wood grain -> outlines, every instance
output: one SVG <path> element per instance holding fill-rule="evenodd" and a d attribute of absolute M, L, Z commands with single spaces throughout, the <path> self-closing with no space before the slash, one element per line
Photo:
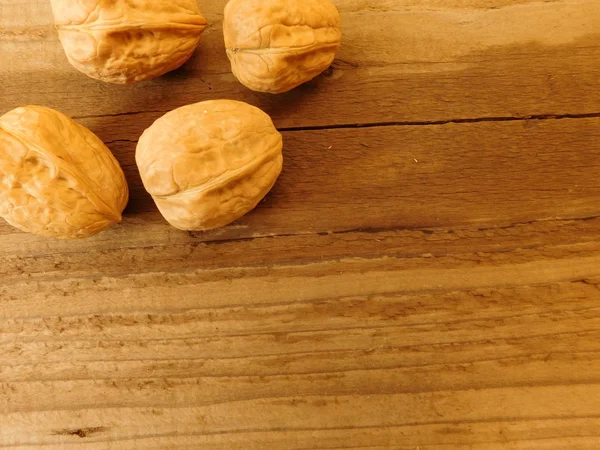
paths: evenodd
<path fill-rule="evenodd" d="M 99 134 L 123 165 L 133 194 L 123 223 L 94 238 L 77 242 L 46 240 L 0 225 L 0 449 L 322 449 L 483 450 L 597 449 L 600 438 L 600 252 L 600 9 L 596 0 L 337 0 L 344 24 L 344 45 L 331 69 L 314 81 L 282 97 L 248 92 L 231 75 L 223 49 L 221 27 L 224 0 L 200 2 L 211 25 L 193 59 L 176 73 L 132 87 L 110 86 L 86 78 L 68 66 L 52 27 L 49 5 L 46 0 L 2 0 L 0 8 L 0 113 L 30 102 L 59 108 Z M 178 106 L 210 98 L 232 98 L 251 102 L 270 113 L 285 136 L 285 168 L 277 186 L 255 211 L 230 226 L 208 233 L 182 232 L 167 226 L 142 188 L 133 157 L 138 136 L 161 114 Z"/>

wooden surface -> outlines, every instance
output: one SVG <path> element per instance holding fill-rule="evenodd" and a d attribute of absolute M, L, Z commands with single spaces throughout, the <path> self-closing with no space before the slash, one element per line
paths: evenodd
<path fill-rule="evenodd" d="M 251 93 L 232 77 L 222 45 L 221 21 L 225 0 L 203 1 L 200 6 L 211 24 L 194 59 L 178 72 L 132 87 L 109 86 L 84 77 L 68 65 L 53 30 L 47 0 L 0 0 L 0 113 L 30 102 L 56 108 L 78 119 L 104 139 L 124 167 L 133 195 L 123 224 L 92 239 L 75 242 L 46 240 L 0 225 L 0 447 L 15 449 L 409 449 L 413 450 L 514 449 L 599 449 L 600 445 L 600 9 L 599 0 L 337 0 L 344 22 L 344 42 L 336 62 L 322 77 L 281 97 Z M 268 111 L 285 135 L 285 169 L 276 187 L 257 210 L 227 228 L 209 233 L 184 233 L 168 227 L 143 189 L 133 161 L 136 139 L 160 114 L 188 103 L 215 98 L 243 99 Z"/>

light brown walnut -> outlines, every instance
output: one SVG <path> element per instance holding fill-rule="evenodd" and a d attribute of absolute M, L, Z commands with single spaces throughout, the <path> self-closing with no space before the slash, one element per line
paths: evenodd
<path fill-rule="evenodd" d="M 246 86 L 254 91 L 273 93 L 284 93 L 316 77 L 332 64 L 341 39 L 339 10 L 328 0 L 230 0 L 225 9 L 224 30 L 225 44 L 234 75 Z"/>
<path fill-rule="evenodd" d="M 139 141 L 136 152 L 136 161 L 146 190 L 151 194 L 164 217 L 175 227 L 184 230 L 207 230 L 224 226 L 236 220 L 253 209 L 272 188 L 282 169 L 282 136 L 275 128 L 270 117 L 259 109 L 245 103 L 231 100 L 216 100 L 189 105 L 167 113 L 146 130 Z"/>
<path fill-rule="evenodd" d="M 20 230 L 44 236 L 67 239 L 89 237 L 121 221 L 121 215 L 128 201 L 128 187 L 122 170 L 111 152 L 96 135 L 60 112 L 39 106 L 28 106 L 15 109 L 0 117 L 0 206 L 0 214 L 7 222 Z"/>
<path fill-rule="evenodd" d="M 207 24 L 199 9 L 196 0 L 51 0 L 55 23 L 68 60 L 76 69 L 93 78 L 112 83 L 127 84 L 154 78 L 180 67 L 191 57 Z"/>

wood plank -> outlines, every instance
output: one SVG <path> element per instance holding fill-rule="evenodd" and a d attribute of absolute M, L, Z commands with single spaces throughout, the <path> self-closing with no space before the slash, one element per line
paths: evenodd
<path fill-rule="evenodd" d="M 374 232 L 355 231 L 309 235 L 266 237 L 247 239 L 218 240 L 203 242 L 206 238 L 203 234 L 177 232 L 163 224 L 137 224 L 125 238 L 121 235 L 116 238 L 123 242 L 127 240 L 128 247 L 117 248 L 108 238 L 85 246 L 83 241 L 77 245 L 52 242 L 51 247 L 61 253 L 48 253 L 49 247 L 16 245 L 10 246 L 10 239 L 4 239 L 4 248 L 0 250 L 0 272 L 5 285 L 22 280 L 25 273 L 30 282 L 42 279 L 53 279 L 88 276 L 121 276 L 136 273 L 244 267 L 270 267 L 276 265 L 306 264 L 316 260 L 322 262 L 348 258 L 375 258 L 384 256 L 398 258 L 430 257 L 435 258 L 464 255 L 476 248 L 479 256 L 472 254 L 471 259 L 483 260 L 486 254 L 513 251 L 564 254 L 564 246 L 576 244 L 583 246 L 598 242 L 600 218 L 583 220 L 554 220 L 487 228 L 429 229 L 402 229 Z"/>
<path fill-rule="evenodd" d="M 0 406 L 4 413 L 29 413 L 40 411 L 148 407 L 179 407 L 183 404 L 196 407 L 271 397 L 284 397 L 292 393 L 298 396 L 359 395 L 376 395 L 404 393 L 424 393 L 442 390 L 478 390 L 505 387 L 502 378 L 494 375 L 500 370 L 515 383 L 510 387 L 523 386 L 545 386 L 555 384 L 558 376 L 561 383 L 567 385 L 587 384 L 599 381 L 597 375 L 600 365 L 600 352 L 576 355 L 560 354 L 536 355 L 532 357 L 497 359 L 464 362 L 459 364 L 434 364 L 426 366 L 322 372 L 299 374 L 248 376 L 194 377 L 186 373 L 185 377 L 160 377 L 93 379 L 83 380 L 10 382 L 0 384 L 0 392 L 4 393 Z M 575 372 L 569 370 L 575 365 L 582 369 Z"/>
<path fill-rule="evenodd" d="M 119 448 L 124 450 L 177 448 L 178 449 L 197 449 L 222 450 L 223 448 L 245 450 L 279 449 L 284 448 L 292 450 L 325 449 L 358 449 L 381 450 L 385 449 L 404 450 L 426 449 L 443 450 L 471 450 L 474 445 L 485 450 L 511 449 L 522 450 L 533 450 L 559 448 L 551 442 L 554 438 L 547 439 L 539 438 L 538 428 L 545 428 L 547 433 L 559 437 L 569 435 L 569 427 L 574 427 L 589 435 L 563 439 L 564 444 L 581 450 L 595 449 L 598 422 L 592 419 L 569 419 L 565 420 L 537 420 L 518 422 L 493 422 L 452 425 L 442 423 L 434 425 L 416 425 L 403 427 L 365 428 L 354 430 L 342 430 L 336 429 L 295 431 L 289 432 L 285 435 L 279 432 L 256 432 L 229 434 L 174 436 L 150 438 L 137 438 L 119 442 Z M 84 447 L 95 450 L 115 448 L 110 442 L 88 442 Z M 55 444 L 41 445 L 35 448 L 51 448 Z M 77 443 L 74 437 L 66 442 Z M 18 446 L 19 450 L 32 447 Z M 346 442 L 353 442 L 349 447 Z M 307 447 L 307 442 L 313 445 Z"/>
<path fill-rule="evenodd" d="M 270 398 L 196 407 L 182 406 L 177 408 L 178 423 L 174 424 L 166 410 L 161 408 L 123 408 L 87 409 L 79 411 L 75 429 L 101 430 L 85 439 L 92 442 L 106 436 L 113 440 L 151 436 L 168 436 L 177 433 L 185 434 L 222 433 L 294 429 L 323 430 L 345 428 L 382 426 L 395 427 L 409 414 L 415 419 L 415 425 L 437 424 L 441 421 L 481 422 L 483 418 L 495 417 L 496 421 L 537 420 L 551 418 L 582 418 L 599 413 L 600 397 L 590 394 L 590 386 L 552 386 L 512 388 L 510 394 L 506 388 L 463 391 L 444 391 L 416 394 L 372 395 L 343 395 Z M 73 430 L 73 410 L 5 414 L 1 418 L 6 431 L 0 442 L 5 446 L 19 441 L 30 445 L 66 442 L 63 430 Z M 302 427 L 296 426 L 290 427 L 290 423 L 303 423 Z M 380 413 L 383 409 L 387 412 L 384 417 Z M 559 404 L 555 398 L 564 399 Z"/>
<path fill-rule="evenodd" d="M 149 352 L 140 355 L 138 359 L 106 359 L 111 347 L 107 347 L 88 357 L 70 357 L 68 361 L 32 358 L 37 363 L 10 365 L 2 365 L 2 383 L 35 382 L 60 382 L 94 380 L 99 382 L 145 380 L 207 378 L 221 379 L 239 377 L 282 377 L 286 375 L 300 376 L 314 374 L 338 374 L 341 378 L 354 372 L 371 370 L 375 373 L 389 369 L 401 374 L 428 374 L 429 380 L 443 365 L 457 373 L 466 368 L 477 368 L 479 373 L 496 370 L 500 367 L 517 376 L 521 362 L 526 367 L 527 379 L 549 381 L 542 369 L 548 367 L 553 375 L 566 365 L 589 360 L 589 364 L 584 364 L 583 378 L 589 379 L 594 376 L 591 370 L 599 354 L 597 342 L 600 333 L 596 331 L 586 331 L 570 337 L 568 333 L 534 336 L 517 336 L 507 339 L 503 338 L 445 344 L 402 345 L 398 338 L 398 346 L 390 342 L 386 345 L 370 348 L 366 342 L 362 347 L 300 352 L 292 354 L 254 355 L 215 358 L 208 354 L 195 355 L 195 349 L 189 348 L 189 358 L 181 351 L 168 355 L 153 355 Z M 484 379 L 480 376 L 478 385 L 492 383 L 491 379 Z M 577 283 L 574 288 L 581 296 L 583 283 Z M 453 378 L 451 370 L 444 379 L 447 384 Z M 422 383 L 407 388 L 424 388 Z M 553 286 L 566 291 L 567 285 Z M 284 350 L 284 341 L 281 346 L 273 350 Z M 171 348 L 177 349 L 176 343 L 172 342 Z"/>
<path fill-rule="evenodd" d="M 77 117 L 115 115 L 123 119 L 133 113 L 137 136 L 160 114 L 193 101 L 217 98 L 234 98 L 255 104 L 271 114 L 280 128 L 366 123 L 443 121 L 487 117 L 524 117 L 533 115 L 600 114 L 600 92 L 595 88 L 600 72 L 597 61 L 600 57 L 600 14 L 596 0 L 563 0 L 555 2 L 491 0 L 464 0 L 418 2 L 403 0 L 372 3 L 365 0 L 336 0 L 342 14 L 344 41 L 337 60 L 329 71 L 315 81 L 291 93 L 280 96 L 267 96 L 250 92 L 233 78 L 224 50 L 221 23 L 225 0 L 203 3 L 202 8 L 211 24 L 195 57 L 182 70 L 157 80 L 131 87 L 112 86 L 88 79 L 69 66 L 52 27 L 48 2 L 44 0 L 4 0 L 0 13 L 0 52 L 8 63 L 0 66 L 0 85 L 3 111 L 28 103 L 43 104 Z M 41 55 L 45 57 L 26 58 L 22 55 Z"/>
<path fill-rule="evenodd" d="M 354 296 L 441 290 L 487 288 L 499 285 L 506 286 L 533 285 L 595 278 L 599 274 L 596 270 L 598 245 L 598 244 L 537 248 L 527 252 L 517 249 L 511 252 L 469 253 L 445 255 L 437 258 L 428 254 L 406 258 L 350 259 L 297 266 L 251 267 L 231 269 L 174 271 L 163 273 L 146 273 L 121 276 L 86 276 L 60 279 L 22 280 L 5 284 L 2 291 L 4 295 L 3 317 L 22 318 L 48 315 L 91 314 L 139 311 L 146 313 L 166 309 L 171 312 L 193 308 L 242 308 L 246 305 L 292 305 L 303 300 L 312 302 L 329 297 L 337 299 Z M 103 328 L 108 324 L 98 323 L 97 327 L 83 322 L 80 327 Z M 172 291 L 169 307 L 163 301 L 168 291 Z M 55 327 L 62 332 L 69 333 L 69 329 L 58 323 Z M 6 322 L 6 333 L 10 328 L 10 322 Z"/>
<path fill-rule="evenodd" d="M 231 226 L 213 232 L 193 234 L 193 240 L 183 232 L 168 228 L 143 188 L 133 162 L 135 142 L 110 146 L 124 166 L 131 186 L 132 198 L 124 225 L 112 229 L 92 239 L 74 243 L 47 240 L 16 232 L 4 223 L 0 228 L 0 247 L 5 253 L 37 254 L 169 243 L 234 239 L 277 235 L 329 233 L 365 229 L 374 229 L 499 226 L 545 219 L 570 219 L 600 216 L 600 185 L 597 181 L 600 156 L 600 118 L 467 123 L 430 126 L 405 126 L 299 131 L 285 133 L 284 171 L 273 191 L 257 209 Z"/>
<path fill-rule="evenodd" d="M 108 277 L 72 277 L 62 281 L 43 279 L 11 285 L 0 330 L 0 423 L 4 424 L 0 445 L 60 445 L 84 439 L 100 448 L 107 445 L 161 445 L 186 443 L 186 437 L 211 446 L 276 448 L 298 437 L 298 448 L 318 447 L 319 435 L 339 430 L 329 438 L 329 447 L 348 445 L 350 438 L 371 435 L 380 446 L 393 446 L 397 442 L 444 446 L 471 444 L 532 446 L 541 442 L 550 447 L 570 442 L 584 447 L 597 438 L 594 426 L 600 407 L 598 384 L 598 307 L 600 275 L 597 242 L 565 244 L 558 230 L 555 243 L 524 250 L 516 241 L 512 250 L 465 253 L 466 243 L 448 254 L 379 259 L 358 259 L 303 265 Z M 505 439 L 494 433 L 514 426 L 528 428 Z M 538 222 L 517 228 L 539 227 Z M 384 418 L 374 411 L 387 411 Z"/>

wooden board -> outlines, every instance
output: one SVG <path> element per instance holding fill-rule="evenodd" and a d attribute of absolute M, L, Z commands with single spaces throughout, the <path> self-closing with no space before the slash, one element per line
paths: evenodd
<path fill-rule="evenodd" d="M 393 449 L 412 450 L 597 449 L 600 441 L 600 49 L 600 9 L 597 0 L 336 0 L 344 22 L 344 42 L 337 59 L 325 74 L 293 92 L 276 97 L 249 92 L 232 77 L 223 48 L 221 26 L 225 0 L 203 1 L 200 6 L 211 24 L 194 59 L 173 74 L 134 86 L 111 86 L 86 78 L 68 65 L 54 31 L 47 0 L 1 0 L 0 5 L 0 114 L 23 104 L 44 104 L 74 116 L 106 142 L 124 167 L 133 194 L 123 224 L 89 240 L 71 242 L 41 239 L 0 224 L 0 449 Z M 144 191 L 133 158 L 138 135 L 159 116 L 175 107 L 213 97 L 245 100 L 268 111 L 285 137 L 285 169 L 275 189 L 255 211 L 225 229 L 204 233 L 178 231 L 168 226 Z"/>

